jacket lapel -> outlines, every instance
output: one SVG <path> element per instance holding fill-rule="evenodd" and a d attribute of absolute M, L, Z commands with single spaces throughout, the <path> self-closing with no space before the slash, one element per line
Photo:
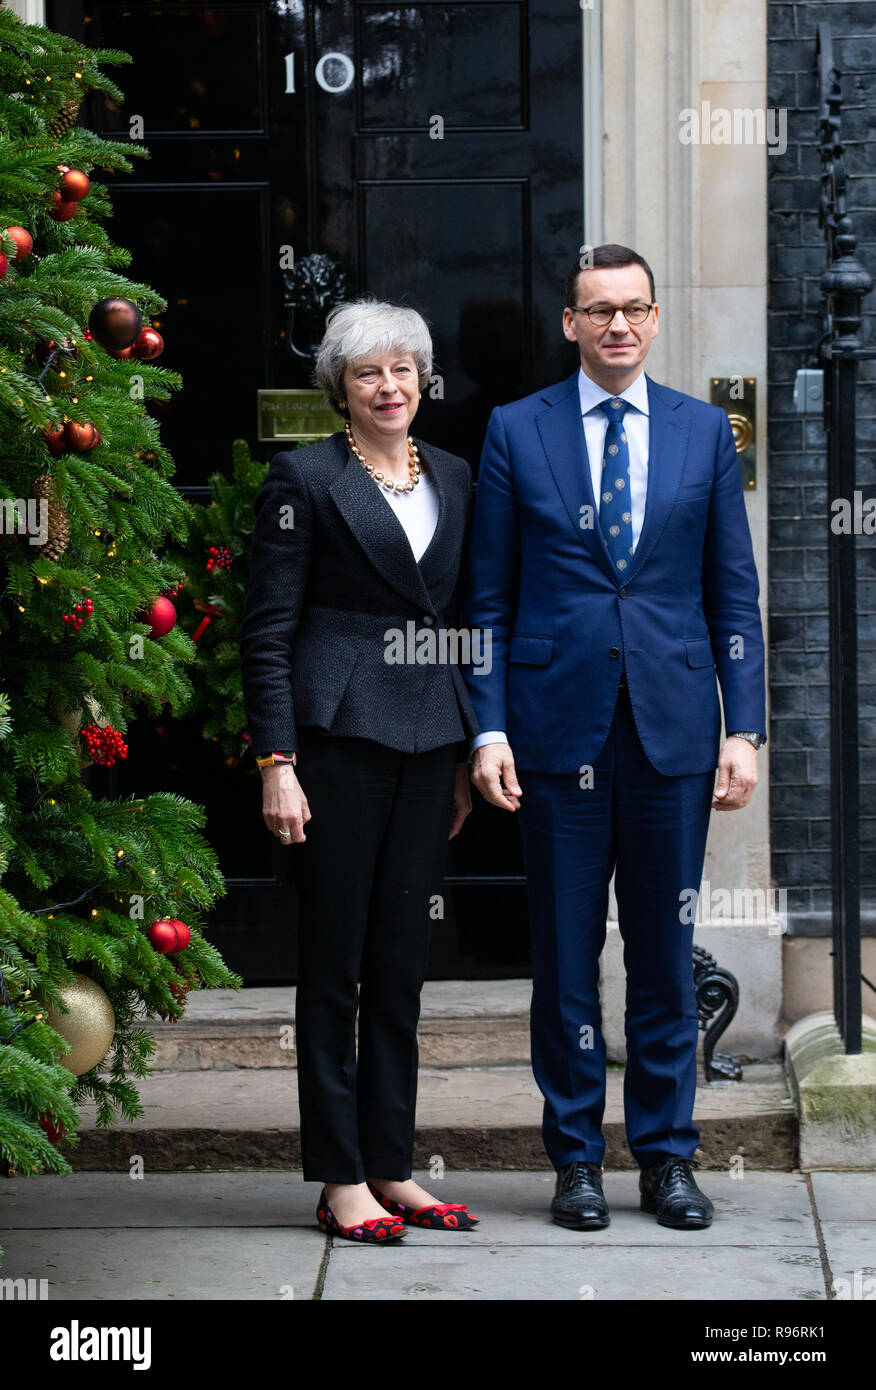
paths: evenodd
<path fill-rule="evenodd" d="M 610 559 L 599 526 L 599 507 L 593 493 L 577 383 L 577 373 L 552 390 L 545 393 L 545 399 L 552 403 L 534 418 L 553 477 L 576 532 L 587 547 L 596 562 L 608 576 L 615 580 Z M 581 526 L 582 519 L 589 519 L 580 510 L 589 505 L 591 525 Z"/>
<path fill-rule="evenodd" d="M 415 560 L 407 536 L 392 507 L 380 494 L 379 487 L 348 450 L 342 434 L 336 437 L 340 454 L 346 458 L 345 465 L 329 489 L 332 499 L 366 555 L 377 570 L 398 594 L 426 612 L 436 613 L 434 604 L 420 568 Z M 436 529 L 420 563 L 435 558 L 447 520 L 449 491 L 446 480 L 428 448 L 417 439 L 418 448 L 436 486 L 439 498 L 439 515 Z"/>
<path fill-rule="evenodd" d="M 435 532 L 418 563 L 426 584 L 430 588 L 446 571 L 451 561 L 463 565 L 465 560 L 462 549 L 466 529 L 468 490 L 453 478 L 443 461 L 437 459 L 431 446 L 416 438 L 421 458 L 429 472 L 438 494 L 439 510 Z"/>
<path fill-rule="evenodd" d="M 638 543 L 627 571 L 618 583 L 628 584 L 645 562 L 663 529 L 674 504 L 684 467 L 691 423 L 680 409 L 684 397 L 646 377 L 648 388 L 649 418 L 649 447 L 647 488 L 644 520 Z"/>

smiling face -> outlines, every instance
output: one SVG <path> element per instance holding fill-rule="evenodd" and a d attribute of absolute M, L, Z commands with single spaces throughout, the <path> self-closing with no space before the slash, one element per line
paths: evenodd
<path fill-rule="evenodd" d="M 419 405 L 419 376 L 415 358 L 411 352 L 396 352 L 373 354 L 350 363 L 344 371 L 344 389 L 354 435 L 388 442 L 405 437 Z"/>
<path fill-rule="evenodd" d="M 639 374 L 642 364 L 658 331 L 659 309 L 655 306 L 642 324 L 629 324 L 621 312 L 616 312 L 609 325 L 597 326 L 585 314 L 566 307 L 563 314 L 563 334 L 578 345 L 583 371 L 603 388 L 616 394 L 625 389 Z M 646 305 L 652 303 L 648 275 L 638 263 L 622 267 L 586 269 L 578 275 L 575 304 L 585 308 L 608 305 L 619 309 L 634 303 Z"/>

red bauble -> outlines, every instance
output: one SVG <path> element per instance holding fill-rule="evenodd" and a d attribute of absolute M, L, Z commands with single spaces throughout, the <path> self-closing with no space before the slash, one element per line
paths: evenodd
<path fill-rule="evenodd" d="M 134 359 L 137 355 L 135 345 L 130 346 L 110 353 L 112 357 L 122 360 L 127 359 Z"/>
<path fill-rule="evenodd" d="M 33 239 L 30 233 L 22 227 L 16 225 L 5 228 L 6 234 L 14 240 L 18 249 L 15 260 L 21 260 L 28 256 L 32 250 L 33 244 Z"/>
<path fill-rule="evenodd" d="M 158 357 L 164 351 L 164 341 L 162 335 L 154 328 L 147 326 L 140 333 L 134 345 L 134 352 L 140 360 L 149 361 Z"/>
<path fill-rule="evenodd" d="M 78 208 L 78 204 L 74 201 L 65 201 L 58 190 L 55 190 L 52 195 L 52 201 L 53 205 L 50 210 L 50 214 L 55 221 L 67 221 L 74 217 Z"/>
<path fill-rule="evenodd" d="M 4 253 L 0 252 L 0 279 L 4 278 L 8 270 L 9 265 L 9 261 L 7 257 Z"/>
<path fill-rule="evenodd" d="M 182 921 L 178 919 L 169 919 L 175 928 L 177 933 L 177 950 L 181 951 L 189 945 L 191 938 L 191 932 L 187 925 Z"/>
<path fill-rule="evenodd" d="M 140 617 L 140 621 L 150 624 L 150 635 L 154 638 L 159 638 L 170 632 L 177 622 L 177 614 L 174 606 L 169 599 L 159 595 L 155 600 L 151 609 Z"/>
<path fill-rule="evenodd" d="M 55 457 L 59 457 L 65 452 L 67 447 L 64 426 L 62 422 L 55 430 L 44 431 L 44 438 L 47 446 L 51 454 Z"/>
<path fill-rule="evenodd" d="M 170 919 L 162 919 L 152 924 L 147 930 L 146 935 L 155 950 L 161 954 L 167 954 L 178 950 L 178 935 L 175 923 Z"/>
<path fill-rule="evenodd" d="M 64 357 L 74 360 L 78 358 L 79 352 L 75 344 L 69 339 L 58 345 L 55 340 L 40 341 L 36 346 L 35 353 L 39 362 L 45 364 L 52 352 L 57 348 L 61 349 Z M 61 365 L 57 358 L 55 368 Z"/>
<path fill-rule="evenodd" d="M 64 425 L 64 436 L 67 447 L 78 453 L 86 453 L 95 448 L 102 438 L 101 432 L 90 422 L 79 423 L 68 419 Z"/>
<path fill-rule="evenodd" d="M 107 297 L 98 302 L 93 308 L 89 317 L 89 327 L 94 339 L 110 353 L 133 345 L 143 327 L 142 315 L 139 309 L 129 300 L 119 297 Z"/>
<path fill-rule="evenodd" d="M 39 1123 L 52 1144 L 57 1145 L 62 1142 L 65 1136 L 64 1130 L 62 1126 L 56 1126 L 48 1112 L 43 1112 L 39 1117 Z"/>
<path fill-rule="evenodd" d="M 62 177 L 59 183 L 59 190 L 64 200 L 68 201 L 79 202 L 87 196 L 90 189 L 90 180 L 84 172 L 76 169 L 69 169 Z"/>

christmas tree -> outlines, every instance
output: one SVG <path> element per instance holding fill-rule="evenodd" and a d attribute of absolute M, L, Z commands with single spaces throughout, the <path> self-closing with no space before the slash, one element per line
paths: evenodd
<path fill-rule="evenodd" d="M 173 602 L 182 577 L 166 553 L 168 539 L 184 537 L 188 510 L 170 481 L 174 468 L 145 402 L 166 400 L 181 378 L 156 362 L 164 344 L 151 320 L 167 307 L 156 292 L 121 275 L 132 256 L 112 243 L 102 223 L 112 210 L 99 170 L 130 171 L 143 146 L 106 141 L 73 123 L 87 90 L 99 89 L 120 103 L 124 96 L 98 66 L 131 61 L 126 53 L 88 48 L 0 9 L 0 653 L 0 1160 L 17 1172 L 71 1171 L 58 1141 L 75 1145 L 79 1101 L 92 1098 L 100 1125 L 143 1114 L 134 1080 L 147 1074 L 153 1041 L 139 1025 L 146 1016 L 181 1017 L 187 989 L 241 985 L 203 935 L 201 918 L 225 889 L 214 852 L 203 836 L 204 809 L 168 792 L 113 800 L 106 792 L 104 768 L 126 755 L 125 728 L 139 714 L 179 714 L 190 697 L 195 648 L 175 620 Z"/>
<path fill-rule="evenodd" d="M 249 575 L 250 539 L 253 526 L 253 503 L 269 466 L 252 458 L 245 439 L 233 441 L 231 477 L 215 471 L 209 478 L 211 501 L 206 505 L 188 502 L 189 520 L 187 545 L 168 552 L 168 558 L 186 578 L 181 624 L 197 648 L 197 662 L 192 674 L 194 693 L 185 714 L 201 718 L 203 737 L 220 743 L 228 760 L 239 763 L 250 747 L 243 696 L 239 636 Z"/>

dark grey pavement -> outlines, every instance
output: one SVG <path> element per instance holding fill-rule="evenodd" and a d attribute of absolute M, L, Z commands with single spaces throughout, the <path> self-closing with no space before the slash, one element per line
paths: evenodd
<path fill-rule="evenodd" d="M 449 1201 L 465 1201 L 482 1222 L 469 1234 L 410 1230 L 402 1244 L 375 1248 L 327 1238 L 313 1223 L 318 1185 L 303 1183 L 299 1171 L 149 1173 L 141 1177 L 93 1172 L 0 1181 L 0 1280 L 33 1280 L 32 1295 L 57 1300 L 554 1300 L 811 1300 L 876 1298 L 876 1173 L 764 1172 L 746 1167 L 741 1174 L 700 1170 L 697 1178 L 716 1204 L 716 1220 L 706 1232 L 671 1232 L 638 1210 L 636 1173 L 611 1171 L 604 1178 L 613 1221 L 605 1231 L 579 1234 L 554 1225 L 546 1214 L 554 1183 L 551 1172 L 449 1172 L 441 1179 L 417 1175 Z"/>

